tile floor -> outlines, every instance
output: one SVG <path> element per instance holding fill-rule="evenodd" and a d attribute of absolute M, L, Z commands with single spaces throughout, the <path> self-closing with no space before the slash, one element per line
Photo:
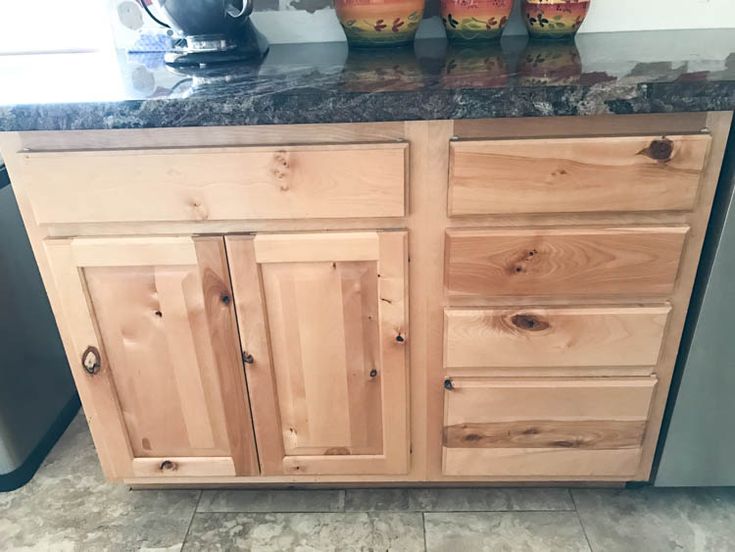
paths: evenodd
<path fill-rule="evenodd" d="M 136 550 L 191 551 L 230 550 L 319 552 L 324 551 L 399 552 L 554 551 L 616 552 L 735 551 L 735 489 L 684 490 L 647 488 L 639 490 L 553 489 L 425 489 L 238 491 L 133 491 L 104 482 L 83 416 L 78 416 L 31 483 L 14 493 L 0 494 L 0 551 L 132 551 Z"/>

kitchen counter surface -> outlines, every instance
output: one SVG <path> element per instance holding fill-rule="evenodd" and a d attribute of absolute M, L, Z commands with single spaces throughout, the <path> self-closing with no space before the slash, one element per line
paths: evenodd
<path fill-rule="evenodd" d="M 497 45 L 457 47 L 442 40 L 417 41 L 413 48 L 394 50 L 349 51 L 344 43 L 275 45 L 261 62 L 202 71 L 195 75 L 177 74 L 164 65 L 160 54 L 95 53 L 0 57 L 0 131 L 98 129 L 456 119 L 506 117 L 712 111 L 735 110 L 735 30 L 652 32 L 580 35 L 575 43 L 530 42 L 524 37 L 507 38 Z"/>

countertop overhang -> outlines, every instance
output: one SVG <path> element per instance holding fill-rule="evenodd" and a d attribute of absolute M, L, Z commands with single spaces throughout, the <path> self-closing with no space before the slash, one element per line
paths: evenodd
<path fill-rule="evenodd" d="M 579 35 L 575 43 L 532 42 L 523 37 L 505 37 L 499 44 L 458 46 L 442 40 L 424 40 L 407 49 L 349 51 L 344 43 L 273 45 L 262 63 L 228 66 L 192 76 L 176 73 L 163 64 L 162 54 L 90 53 L 1 57 L 0 67 L 0 131 L 77 130 L 244 125 L 370 122 L 551 116 L 719 111 L 735 110 L 735 30 L 667 31 Z"/>

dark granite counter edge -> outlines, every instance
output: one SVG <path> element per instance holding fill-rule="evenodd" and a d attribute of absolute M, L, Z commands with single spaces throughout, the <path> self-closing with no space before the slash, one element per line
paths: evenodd
<path fill-rule="evenodd" d="M 74 104 L 69 103 L 0 107 L 0 131 L 69 130 L 159 128 L 210 126 L 346 123 L 552 116 L 721 111 L 735 110 L 735 81 L 695 81 L 687 82 L 648 83 L 618 86 L 557 86 L 386 92 L 311 91 L 303 90 L 222 99 L 207 97 L 174 98 Z"/>

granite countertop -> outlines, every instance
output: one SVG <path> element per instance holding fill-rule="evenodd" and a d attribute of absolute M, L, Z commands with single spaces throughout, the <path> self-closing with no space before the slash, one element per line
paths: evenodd
<path fill-rule="evenodd" d="M 505 37 L 500 44 L 458 46 L 442 40 L 417 41 L 413 47 L 396 50 L 349 51 L 344 43 L 274 45 L 262 61 L 198 71 L 195 75 L 176 73 L 164 65 L 160 54 L 96 53 L 0 57 L 0 131 L 95 129 L 449 119 L 533 116 L 650 113 L 735 109 L 735 30 L 669 31 L 579 35 L 574 43 L 532 42 L 523 37 Z"/>

